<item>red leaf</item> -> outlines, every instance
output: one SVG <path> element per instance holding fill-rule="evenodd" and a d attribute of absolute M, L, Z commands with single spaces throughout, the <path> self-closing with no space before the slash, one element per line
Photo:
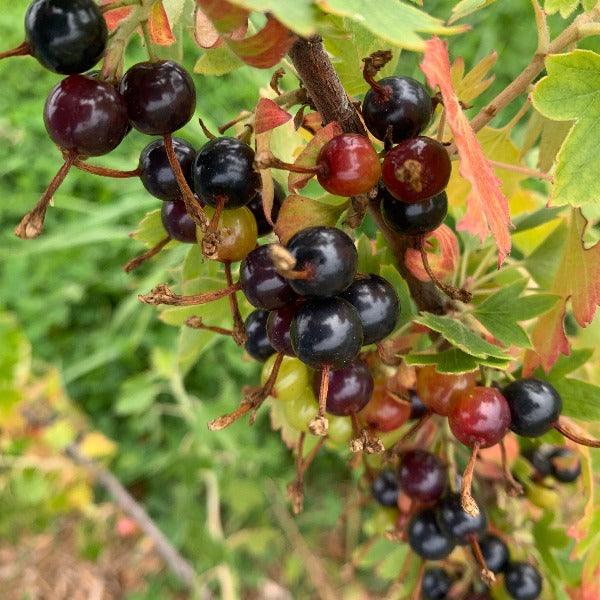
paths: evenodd
<path fill-rule="evenodd" d="M 202 11 L 212 22 L 218 32 L 222 34 L 227 34 L 247 25 L 249 12 L 224 0 L 197 0 L 197 4 Z"/>
<path fill-rule="evenodd" d="M 458 240 L 452 229 L 445 225 L 442 225 L 430 234 L 430 238 L 434 238 L 437 242 L 436 247 L 431 243 L 431 239 L 427 239 L 427 246 L 435 251 L 433 252 L 428 252 L 428 258 L 429 264 L 435 274 L 439 279 L 443 279 L 455 271 L 460 255 Z M 410 271 L 415 277 L 424 282 L 429 281 L 429 277 L 423 266 L 420 251 L 416 249 L 408 248 L 405 254 L 405 264 Z"/>
<path fill-rule="evenodd" d="M 117 8 L 104 13 L 104 17 L 109 31 L 113 31 L 119 25 L 121 21 L 128 17 L 134 7 L 123 7 L 121 8 Z M 101 6 L 106 6 L 114 3 L 119 0 L 104 0 L 101 2 Z"/>
<path fill-rule="evenodd" d="M 443 98 L 447 121 L 453 134 L 460 160 L 460 174 L 471 183 L 471 192 L 467 200 L 467 213 L 457 228 L 471 232 L 482 240 L 490 233 L 494 236 L 498 249 L 498 262 L 500 266 L 511 248 L 509 228 L 510 220 L 508 201 L 501 190 L 501 182 L 497 179 L 489 162 L 486 158 L 471 126 L 461 107 L 452 83 L 451 67 L 446 43 L 435 37 L 425 43 L 425 55 L 420 67 L 432 88 L 439 87 Z"/>
<path fill-rule="evenodd" d="M 164 8 L 162 1 L 160 1 L 153 4 L 148 20 L 148 27 L 150 38 L 154 44 L 162 46 L 168 46 L 173 44 L 176 40 L 172 32 L 168 17 Z"/>
<path fill-rule="evenodd" d="M 198 7 L 196 7 L 195 16 L 195 20 L 194 37 L 197 44 L 200 48 L 207 49 L 213 49 L 222 45 L 224 37 L 235 40 L 239 40 L 245 37 L 247 30 L 247 19 L 241 26 L 229 33 L 220 34 L 208 16 Z"/>
<path fill-rule="evenodd" d="M 591 249 L 585 249 L 582 239 L 587 223 L 579 210 L 572 209 L 569 227 L 561 260 L 549 292 L 561 296 L 561 300 L 558 305 L 538 320 L 532 333 L 533 350 L 526 353 L 523 371 L 528 374 L 541 364 L 547 372 L 561 353 L 569 354 L 569 344 L 565 334 L 563 324 L 567 301 L 570 299 L 574 317 L 581 327 L 585 327 L 592 322 L 598 305 L 600 305 L 600 243 L 595 244 Z"/>
<path fill-rule="evenodd" d="M 270 15 L 265 25 L 257 34 L 242 40 L 230 40 L 229 43 L 231 48 L 238 57 L 249 65 L 258 68 L 270 68 L 279 62 L 287 52 L 295 40 L 295 35 Z"/>
<path fill-rule="evenodd" d="M 292 115 L 276 104 L 273 100 L 265 98 L 261 98 L 258 103 L 255 112 L 255 134 L 259 135 L 276 128 L 284 124 L 292 119 Z"/>
<path fill-rule="evenodd" d="M 299 155 L 294 164 L 305 167 L 312 167 L 316 165 L 318 155 L 322 147 L 330 140 L 334 137 L 341 134 L 342 130 L 340 126 L 337 122 L 332 122 L 318 130 Z M 312 174 L 293 173 L 291 172 L 288 178 L 288 186 L 290 191 L 294 192 L 304 187 L 313 176 Z"/>

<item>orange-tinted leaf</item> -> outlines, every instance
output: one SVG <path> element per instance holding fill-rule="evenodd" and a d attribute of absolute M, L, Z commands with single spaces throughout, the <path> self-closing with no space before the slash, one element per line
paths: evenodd
<path fill-rule="evenodd" d="M 524 371 L 529 374 L 538 366 L 542 365 L 547 372 L 557 359 L 560 353 L 569 354 L 569 345 L 564 330 L 563 323 L 567 302 L 570 298 L 573 314 L 578 324 L 582 327 L 589 325 L 593 319 L 600 301 L 600 243 L 595 244 L 592 248 L 586 249 L 582 241 L 587 222 L 579 210 L 573 209 L 571 214 L 568 232 L 560 263 L 549 292 L 561 296 L 561 300 L 557 306 L 539 319 L 532 333 L 534 351 L 527 352 L 524 365 Z"/>
<path fill-rule="evenodd" d="M 211 21 L 202 10 L 196 7 L 194 20 L 195 24 L 194 31 L 194 38 L 198 47 L 205 49 L 217 48 L 221 45 L 223 41 L 219 33 Z"/>
<path fill-rule="evenodd" d="M 153 4 L 148 20 L 148 27 L 150 38 L 155 45 L 166 46 L 172 45 L 176 41 L 171 29 L 170 23 L 164 7 L 162 1 L 160 1 Z"/>
<path fill-rule="evenodd" d="M 240 40 L 229 40 L 230 47 L 237 56 L 249 65 L 258 68 L 270 68 L 279 62 L 287 52 L 295 40 L 295 35 L 270 15 L 268 16 L 266 25 L 256 34 L 250 37 Z"/>
<path fill-rule="evenodd" d="M 318 155 L 322 147 L 330 140 L 343 132 L 340 126 L 337 122 L 332 122 L 318 130 L 297 158 L 294 164 L 304 167 L 311 167 L 316 165 Z M 288 187 L 291 192 L 295 192 L 305 186 L 313 176 L 312 174 L 293 173 L 291 172 L 288 179 Z"/>
<path fill-rule="evenodd" d="M 255 134 L 259 135 L 282 125 L 292 119 L 292 115 L 276 104 L 272 99 L 262 98 L 259 101 L 255 111 Z"/>
<path fill-rule="evenodd" d="M 468 231 L 479 237 L 483 241 L 490 232 L 495 239 L 498 249 L 498 262 L 500 266 L 511 248 L 509 228 L 510 220 L 508 201 L 501 190 L 501 185 L 483 151 L 470 124 L 461 107 L 452 83 L 452 76 L 448 52 L 446 43 L 435 37 L 425 43 L 425 56 L 420 68 L 426 76 L 429 84 L 432 88 L 439 87 L 443 98 L 447 122 L 452 131 L 460 160 L 460 174 L 471 183 L 471 192 L 467 199 L 467 213 L 458 225 L 458 229 Z"/>
<path fill-rule="evenodd" d="M 452 229 L 445 225 L 441 225 L 435 231 L 431 233 L 427 241 L 427 248 L 433 251 L 428 253 L 428 257 L 429 263 L 433 271 L 438 278 L 443 279 L 455 271 L 460 254 L 459 246 L 457 238 Z M 429 281 L 429 277 L 423 266 L 420 251 L 416 249 L 410 248 L 406 250 L 405 261 L 407 267 L 415 277 L 424 282 Z M 436 242 L 431 242 L 433 237 Z"/>
<path fill-rule="evenodd" d="M 120 23 L 123 20 L 128 17 L 133 9 L 132 7 L 121 7 L 104 13 L 104 17 L 109 31 L 113 31 Z M 114 3 L 119 0 L 104 0 L 101 2 L 101 6 L 106 6 Z"/>
<path fill-rule="evenodd" d="M 218 32 L 222 34 L 228 34 L 241 27 L 244 27 L 247 23 L 249 12 L 242 8 L 229 3 L 225 0 L 197 0 L 197 5 L 202 11 L 212 22 Z"/>

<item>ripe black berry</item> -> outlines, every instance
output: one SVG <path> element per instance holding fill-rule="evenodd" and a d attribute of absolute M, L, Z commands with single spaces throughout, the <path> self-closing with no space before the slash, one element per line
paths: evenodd
<path fill-rule="evenodd" d="M 425 509 L 415 515 L 408 525 L 408 537 L 409 543 L 414 552 L 426 560 L 440 560 L 445 558 L 451 553 L 455 546 L 455 543 L 451 537 L 440 529 L 436 519 L 433 509 Z"/>
<path fill-rule="evenodd" d="M 390 507 L 395 507 L 397 504 L 398 493 L 399 493 L 397 480 L 394 472 L 390 470 L 385 470 L 380 472 L 372 484 L 372 494 L 376 501 L 383 506 Z"/>
<path fill-rule="evenodd" d="M 326 401 L 327 412 L 336 416 L 346 416 L 357 413 L 363 409 L 371 398 L 374 386 L 373 378 L 367 364 L 361 360 L 357 360 L 346 367 L 329 371 L 329 380 Z M 319 393 L 321 381 L 321 372 L 317 371 L 313 379 L 313 389 L 315 396 L 319 398 Z"/>
<path fill-rule="evenodd" d="M 431 98 L 427 91 L 421 83 L 409 77 L 392 76 L 379 80 L 377 89 L 371 88 L 365 96 L 362 106 L 362 114 L 368 130 L 379 140 L 384 140 L 389 127 L 391 127 L 391 140 L 396 143 L 419 135 L 430 121 L 433 113 Z"/>
<path fill-rule="evenodd" d="M 391 284 L 385 279 L 377 275 L 371 274 L 365 277 L 360 277 L 348 288 L 343 292 L 342 297 L 355 306 L 359 313 L 363 327 L 365 345 L 381 341 L 394 330 L 399 316 L 399 302 L 397 293 Z"/>
<path fill-rule="evenodd" d="M 255 307 L 269 310 L 280 308 L 297 299 L 297 295 L 292 288 L 287 280 L 280 275 L 274 265 L 270 255 L 270 245 L 263 245 L 255 249 L 246 256 L 240 267 L 240 281 L 242 289 L 248 300 Z"/>
<path fill-rule="evenodd" d="M 340 369 L 351 363 L 357 356 L 362 345 L 363 334 L 359 315 L 354 307 L 345 300 L 338 298 L 328 298 L 311 300 L 301 305 L 292 323 L 291 333 L 292 347 L 301 361 L 316 369 L 328 366 L 334 369 Z"/>
<path fill-rule="evenodd" d="M 481 510 L 477 516 L 471 516 L 464 511 L 461 504 L 461 498 L 459 494 L 450 494 L 442 499 L 437 506 L 437 518 L 441 529 L 454 540 L 457 544 L 462 545 L 469 543 L 469 536 L 482 534 L 486 530 L 487 524 L 487 519 L 485 513 Z"/>
<path fill-rule="evenodd" d="M 254 311 L 246 318 L 245 327 L 247 338 L 245 346 L 246 351 L 256 360 L 262 362 L 271 356 L 275 351 L 268 340 L 266 326 L 268 315 L 268 311 L 258 309 Z"/>
<path fill-rule="evenodd" d="M 503 394 L 509 404 L 511 415 L 511 429 L 518 434 L 527 437 L 538 437 L 550 430 L 558 419 L 562 409 L 562 401 L 558 393 L 549 382 L 533 378 L 516 380 L 503 389 Z"/>
<path fill-rule="evenodd" d="M 452 580 L 444 569 L 437 567 L 433 567 L 427 569 L 424 573 L 422 583 L 422 596 L 423 600 L 444 600 L 452 587 Z"/>
<path fill-rule="evenodd" d="M 184 243 L 196 243 L 196 226 L 193 220 L 186 211 L 185 204 L 180 201 L 167 201 L 162 204 L 161 211 L 161 220 L 164 227 L 170 237 Z"/>
<path fill-rule="evenodd" d="M 479 545 L 485 562 L 488 569 L 497 574 L 503 572 L 508 565 L 510 558 L 509 550 L 505 543 L 498 537 L 492 534 L 488 534 L 479 540 Z"/>
<path fill-rule="evenodd" d="M 181 196 L 181 191 L 170 165 L 166 152 L 163 139 L 158 139 L 147 145 L 141 152 L 139 162 L 140 178 L 147 191 L 155 197 L 164 200 L 178 200 Z M 187 142 L 179 138 L 172 138 L 174 151 L 188 184 L 192 186 L 192 167 L 195 155 L 195 149 Z"/>
<path fill-rule="evenodd" d="M 567 447 L 561 446 L 542 445 L 541 447 L 535 450 L 531 457 L 531 461 L 538 474 L 543 477 L 551 475 L 558 481 L 562 483 L 571 483 L 577 480 L 581 472 L 581 463 L 577 454 Z"/>
<path fill-rule="evenodd" d="M 398 476 L 400 487 L 406 495 L 414 499 L 425 503 L 437 501 L 442 495 L 446 488 L 447 476 L 446 468 L 434 454 L 421 449 L 415 449 L 405 452 L 402 456 Z"/>
<path fill-rule="evenodd" d="M 410 390 L 409 393 L 411 407 L 409 419 L 414 420 L 418 419 L 425 415 L 428 411 L 428 407 L 424 404 L 415 390 Z"/>
<path fill-rule="evenodd" d="M 220 199 L 224 202 L 224 207 L 228 209 L 244 206 L 257 195 L 261 187 L 260 175 L 253 168 L 255 154 L 251 147 L 236 138 L 222 137 L 210 141 L 201 148 L 196 157 L 194 165 L 194 190 L 203 202 L 215 208 Z"/>
<path fill-rule="evenodd" d="M 93 67 L 100 59 L 105 50 L 108 32 L 104 18 L 97 4 L 92 0 L 35 0 L 28 8 L 25 18 L 26 38 L 33 56 L 46 68 L 61 74 L 72 74 L 81 73 Z"/>
<path fill-rule="evenodd" d="M 131 67 L 121 79 L 120 90 L 125 100 L 130 121 L 135 128 L 148 135 L 164 135 L 172 133 L 185 125 L 192 117 L 195 109 L 196 93 L 193 81 L 189 73 L 180 65 L 172 61 L 158 61 L 154 62 L 141 62 Z"/>
<path fill-rule="evenodd" d="M 509 595 L 516 600 L 534 600 L 540 596 L 542 589 L 542 579 L 537 569 L 528 563 L 520 562 L 515 562 L 509 564 L 505 572 L 505 586 Z"/>
<path fill-rule="evenodd" d="M 251 211 L 255 218 L 257 223 L 258 236 L 264 236 L 273 231 L 273 227 L 269 223 L 266 218 L 264 212 L 262 200 L 262 194 L 260 193 L 254 196 L 246 206 Z M 280 209 L 286 196 L 285 191 L 279 182 L 274 181 L 274 194 L 271 217 L 274 224 L 277 220 Z"/>
<path fill-rule="evenodd" d="M 297 293 L 303 296 L 315 296 L 324 297 L 333 296 L 340 293 L 350 286 L 355 277 L 358 257 L 353 240 L 344 232 L 336 228 L 319 226 L 305 229 L 294 235 L 288 243 L 287 248 L 296 260 L 296 271 L 306 271 L 306 279 L 294 279 L 290 283 Z"/>
<path fill-rule="evenodd" d="M 270 311 L 267 323 L 267 334 L 270 342 L 277 352 L 281 352 L 289 356 L 295 356 L 291 341 L 291 325 L 297 311 L 298 306 L 294 304 L 289 304 L 280 308 Z"/>
<path fill-rule="evenodd" d="M 127 133 L 128 127 L 127 112 L 123 99 L 114 86 L 109 83 L 80 75 L 72 75 L 64 79 L 53 88 L 47 98 L 44 109 L 44 122 L 51 139 L 62 149 L 75 153 L 81 157 L 103 155 L 117 147 Z"/>
<path fill-rule="evenodd" d="M 381 210 L 384 221 L 389 228 L 400 234 L 414 236 L 422 235 L 432 232 L 440 226 L 446 217 L 448 209 L 448 199 L 445 191 L 422 202 L 410 204 L 396 200 L 387 190 L 380 188 Z"/>

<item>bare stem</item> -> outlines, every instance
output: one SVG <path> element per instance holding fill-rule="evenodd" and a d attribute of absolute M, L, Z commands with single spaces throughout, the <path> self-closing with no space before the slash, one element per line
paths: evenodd
<path fill-rule="evenodd" d="M 461 504 L 464 511 L 469 515 L 474 517 L 478 515 L 480 511 L 477 504 L 472 496 L 472 483 L 478 454 L 480 446 L 477 442 L 473 447 L 469 461 L 463 475 L 461 490 Z"/>
<path fill-rule="evenodd" d="M 135 169 L 126 171 L 109 168 L 90 164 L 80 159 L 75 159 L 72 165 L 81 170 L 95 175 L 113 178 L 130 178 L 139 176 L 141 174 L 141 170 L 139 167 Z"/>
<path fill-rule="evenodd" d="M 163 304 L 177 306 L 190 306 L 209 303 L 220 299 L 235 293 L 240 289 L 240 284 L 238 283 L 231 286 L 217 290 L 195 295 L 184 296 L 175 293 L 165 284 L 161 284 L 157 286 L 148 294 L 138 296 L 139 300 L 144 303 L 154 305 L 158 305 Z"/>
<path fill-rule="evenodd" d="M 490 587 L 495 583 L 496 579 L 495 575 L 488 567 L 484 557 L 478 540 L 474 534 L 469 537 L 469 542 L 477 562 L 481 570 L 480 575 L 485 584 Z"/>
<path fill-rule="evenodd" d="M 514 477 L 509 467 L 506 447 L 504 438 L 499 443 L 501 451 L 501 457 L 503 474 L 505 481 L 506 491 L 510 496 L 515 497 L 522 495 L 524 492 L 523 487 Z"/>
<path fill-rule="evenodd" d="M 401 454 L 404 443 L 419 431 L 431 417 L 432 417 L 433 413 L 427 412 L 414 423 L 410 428 L 394 445 L 389 452 L 391 456 L 398 456 Z"/>
<path fill-rule="evenodd" d="M 325 415 L 331 368 L 328 364 L 322 368 L 321 375 L 319 393 L 319 408 L 317 416 L 313 419 L 309 425 L 309 429 L 314 435 L 325 436 L 327 435 L 329 422 Z"/>
<path fill-rule="evenodd" d="M 570 420 L 564 417 L 560 417 L 558 421 L 554 424 L 554 428 L 565 437 L 574 442 L 580 445 L 595 448 L 600 448 L 600 440 L 585 437 L 573 431 L 573 425 Z"/>
<path fill-rule="evenodd" d="M 228 296 L 233 323 L 233 338 L 236 343 L 241 346 L 245 344 L 247 339 L 244 322 L 241 315 L 236 293 Z M 224 266 L 227 284 L 229 288 L 234 287 L 231 267 L 231 263 L 226 262 Z"/>
<path fill-rule="evenodd" d="M 232 330 L 216 326 L 212 326 L 206 325 L 203 321 L 201 317 L 195 316 L 191 316 L 184 322 L 187 326 L 193 329 L 200 329 L 210 331 L 214 333 L 219 334 L 224 336 L 233 337 L 234 332 Z"/>
<path fill-rule="evenodd" d="M 171 236 L 167 235 L 156 244 L 145 252 L 127 262 L 124 266 L 124 271 L 128 273 L 138 268 L 140 265 L 149 260 L 159 253 L 171 240 Z"/>
<path fill-rule="evenodd" d="M 6 51 L 0 53 L 0 60 L 7 58 L 19 56 L 25 56 L 31 54 L 31 50 L 28 42 L 25 41 L 16 47 Z"/>
<path fill-rule="evenodd" d="M 497 168 L 521 174 L 525 175 L 528 177 L 540 179 L 545 180 L 552 182 L 555 178 L 553 176 L 547 173 L 519 165 L 515 165 L 492 160 L 487 160 L 491 165 Z"/>

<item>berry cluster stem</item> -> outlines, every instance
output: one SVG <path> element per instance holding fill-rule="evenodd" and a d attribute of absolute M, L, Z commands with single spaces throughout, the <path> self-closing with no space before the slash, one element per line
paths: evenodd
<path fill-rule="evenodd" d="M 310 432 L 315 435 L 326 436 L 328 432 L 328 420 L 325 415 L 328 391 L 329 387 L 329 379 L 331 368 L 328 364 L 322 367 L 318 400 L 319 404 L 318 415 L 313 419 L 309 425 Z"/>
<path fill-rule="evenodd" d="M 126 273 L 131 272 L 156 255 L 171 241 L 171 237 L 167 235 L 156 244 L 145 252 L 127 262 L 123 268 Z"/>
<path fill-rule="evenodd" d="M 73 166 L 80 170 L 96 175 L 105 177 L 122 179 L 123 178 L 130 178 L 139 176 L 141 174 L 141 170 L 139 167 L 132 170 L 119 170 L 90 164 L 78 158 L 73 161 Z"/>
<path fill-rule="evenodd" d="M 573 425 L 570 420 L 564 417 L 560 417 L 553 427 L 565 437 L 574 442 L 580 445 L 595 448 L 600 448 L 600 440 L 585 437 L 573 430 Z"/>
<path fill-rule="evenodd" d="M 241 315 L 237 298 L 237 293 L 228 295 L 233 322 L 233 339 L 238 345 L 243 346 L 247 339 L 244 322 Z M 226 262 L 224 267 L 228 289 L 234 287 L 232 272 L 231 267 L 231 263 Z"/>
<path fill-rule="evenodd" d="M 473 497 L 471 492 L 472 488 L 472 484 L 475 468 L 480 447 L 480 443 L 476 443 L 473 447 L 469 461 L 463 475 L 461 490 L 461 504 L 464 511 L 471 516 L 477 516 L 480 511 L 478 506 Z"/>
<path fill-rule="evenodd" d="M 19 45 L 9 50 L 0 53 L 0 60 L 7 58 L 19 56 L 25 56 L 31 54 L 31 49 L 28 42 L 24 41 Z"/>
<path fill-rule="evenodd" d="M 182 295 L 176 294 L 165 284 L 161 284 L 157 286 L 148 294 L 138 296 L 139 300 L 144 303 L 153 305 L 191 306 L 209 303 L 234 294 L 241 289 L 239 282 L 228 287 L 200 294 L 186 296 Z"/>

